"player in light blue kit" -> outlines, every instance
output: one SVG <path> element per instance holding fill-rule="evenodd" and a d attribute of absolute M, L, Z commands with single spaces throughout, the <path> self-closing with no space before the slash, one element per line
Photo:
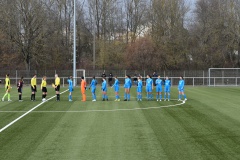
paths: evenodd
<path fill-rule="evenodd" d="M 130 101 L 130 92 L 131 84 L 132 86 L 131 80 L 129 75 L 126 75 L 125 78 L 124 88 L 125 90 L 124 97 L 124 101 Z"/>
<path fill-rule="evenodd" d="M 163 83 L 161 78 L 159 75 L 155 82 L 156 86 L 156 90 L 157 94 L 156 97 L 157 101 L 162 101 L 162 83 Z"/>
<path fill-rule="evenodd" d="M 69 86 L 68 85 L 69 89 L 69 94 L 68 98 L 70 102 L 72 101 L 72 97 L 73 87 L 73 79 L 71 75 L 68 80 L 67 79 Z"/>
<path fill-rule="evenodd" d="M 170 91 L 171 85 L 171 81 L 170 81 L 168 76 L 167 75 L 165 80 L 165 84 L 164 93 L 165 91 L 164 97 L 164 101 L 166 101 L 166 97 L 168 93 L 168 101 L 170 101 Z"/>
<path fill-rule="evenodd" d="M 103 101 L 107 100 L 108 102 L 107 89 L 107 83 L 105 78 L 103 76 L 102 81 L 102 89 L 101 87 L 102 91 L 102 99 Z"/>
<path fill-rule="evenodd" d="M 140 76 L 138 77 L 137 86 L 137 101 L 142 101 L 142 88 L 143 84 L 142 81 L 142 77 Z"/>
<path fill-rule="evenodd" d="M 147 75 L 146 83 L 146 87 L 147 97 L 148 100 L 153 99 L 152 91 L 153 89 L 153 80 L 149 77 L 151 76 Z"/>
<path fill-rule="evenodd" d="M 183 95 L 184 97 L 184 102 L 187 100 L 186 95 L 184 93 L 184 88 L 185 84 L 184 80 L 182 76 L 180 76 L 179 84 L 178 87 L 179 93 L 179 97 L 178 101 L 181 101 L 182 97 Z"/>
<path fill-rule="evenodd" d="M 96 81 L 95 76 L 93 76 L 93 78 L 90 84 L 89 89 L 91 88 L 92 97 L 92 101 L 96 101 L 96 92 L 95 94 L 96 90 L 97 80 Z"/>
<path fill-rule="evenodd" d="M 113 88 L 114 86 L 115 96 L 116 97 L 115 101 L 120 101 L 119 92 L 119 81 L 117 77 L 118 76 L 113 77 L 115 78 L 115 81 L 112 87 L 110 88 Z"/>

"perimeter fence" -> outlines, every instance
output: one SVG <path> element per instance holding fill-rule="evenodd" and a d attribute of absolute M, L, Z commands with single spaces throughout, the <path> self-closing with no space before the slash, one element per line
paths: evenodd
<path fill-rule="evenodd" d="M 212 86 L 240 86 L 240 72 L 238 76 L 236 73 L 231 73 L 225 74 L 219 73 L 219 75 L 215 74 L 214 73 L 214 77 L 209 77 L 208 70 L 175 70 L 171 71 L 156 71 L 156 75 L 160 75 L 163 80 L 167 76 L 170 78 L 172 85 L 178 85 L 179 77 L 182 76 L 184 77 L 186 85 L 197 86 L 208 86 L 210 80 Z M 16 84 L 21 77 L 24 77 L 24 84 L 29 85 L 31 78 L 35 73 L 37 76 L 37 83 L 40 84 L 41 82 L 42 76 L 47 76 L 47 80 L 48 84 L 54 83 L 54 75 L 57 73 L 61 79 L 61 83 L 64 87 L 67 83 L 68 76 L 72 76 L 72 70 L 33 70 L 29 72 L 25 70 L 0 70 L 0 79 L 3 85 L 5 80 L 5 76 L 8 72 L 10 75 L 12 85 Z M 120 81 L 120 84 L 123 84 L 125 75 L 130 75 L 134 82 L 134 78 L 141 74 L 144 83 L 147 75 L 151 75 L 152 77 L 154 71 L 140 70 L 104 70 L 106 71 L 100 70 L 85 70 L 85 74 L 88 85 L 90 83 L 93 76 L 95 76 L 99 84 L 101 83 L 101 79 L 103 72 L 106 74 L 107 80 L 110 84 L 114 82 L 114 78 L 112 81 L 109 81 L 109 76 L 110 72 L 113 76 L 117 76 Z M 81 74 L 79 74 L 77 78 L 75 76 L 77 84 L 79 84 L 81 80 Z"/>

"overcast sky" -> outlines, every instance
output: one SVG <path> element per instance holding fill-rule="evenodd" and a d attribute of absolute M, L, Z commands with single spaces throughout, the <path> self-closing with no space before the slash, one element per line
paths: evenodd
<path fill-rule="evenodd" d="M 193 11 L 195 7 L 195 4 L 197 0 L 185 0 L 186 4 L 189 5 L 190 9 L 190 10 L 187 14 L 187 16 L 185 20 L 186 20 L 185 23 L 185 27 L 186 27 L 190 24 L 191 24 L 192 21 L 194 17 L 193 15 Z"/>
<path fill-rule="evenodd" d="M 189 5 L 192 11 L 193 8 L 194 10 L 195 4 L 195 2 L 198 0 L 185 0 L 188 5 L 189 3 Z"/>

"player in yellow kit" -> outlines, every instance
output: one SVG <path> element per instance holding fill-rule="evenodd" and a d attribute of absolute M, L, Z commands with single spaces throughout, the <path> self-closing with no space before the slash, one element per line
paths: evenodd
<path fill-rule="evenodd" d="M 31 90 L 32 92 L 31 97 L 31 101 L 35 101 L 35 94 L 37 91 L 37 85 L 36 78 L 36 74 L 32 77 L 31 82 Z"/>
<path fill-rule="evenodd" d="M 10 92 L 11 88 L 10 83 L 10 77 L 9 79 L 10 75 L 8 74 L 7 73 L 5 80 L 5 90 L 6 92 L 2 99 L 3 102 L 6 96 L 8 96 L 8 101 L 11 101 L 10 96 Z"/>
<path fill-rule="evenodd" d="M 42 83 L 41 84 L 42 96 L 42 100 L 43 102 L 46 101 L 47 91 L 47 87 L 46 89 L 47 84 L 46 80 L 46 76 L 43 76 Z"/>
<path fill-rule="evenodd" d="M 56 97 L 57 97 L 56 101 L 60 101 L 60 92 L 59 94 L 60 90 L 60 77 L 59 79 L 58 74 L 55 74 L 55 82 L 54 86 L 56 93 Z"/>

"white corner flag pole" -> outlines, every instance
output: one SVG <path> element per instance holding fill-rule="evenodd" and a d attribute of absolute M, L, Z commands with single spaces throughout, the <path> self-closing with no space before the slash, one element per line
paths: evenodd
<path fill-rule="evenodd" d="M 74 29 L 73 42 L 74 40 L 73 45 L 74 43 L 73 48 L 73 85 L 76 86 L 76 0 L 74 0 L 74 18 L 73 16 L 74 20 Z"/>

